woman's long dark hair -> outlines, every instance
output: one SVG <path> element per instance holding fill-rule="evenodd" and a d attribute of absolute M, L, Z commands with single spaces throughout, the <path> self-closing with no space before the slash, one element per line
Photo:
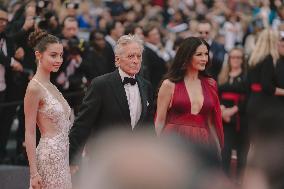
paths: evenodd
<path fill-rule="evenodd" d="M 191 60 L 198 47 L 203 44 L 207 47 L 208 51 L 208 54 L 210 48 L 207 42 L 204 40 L 200 38 L 196 37 L 189 37 L 184 40 L 181 44 L 179 48 L 172 64 L 165 76 L 164 79 L 168 79 L 173 82 L 178 82 L 184 79 L 187 69 L 189 64 L 191 64 Z M 200 72 L 199 75 L 207 77 L 209 77 L 209 75 L 207 72 L 208 68 L 210 65 L 210 58 L 208 55 L 208 62 L 206 65 L 205 70 Z"/>

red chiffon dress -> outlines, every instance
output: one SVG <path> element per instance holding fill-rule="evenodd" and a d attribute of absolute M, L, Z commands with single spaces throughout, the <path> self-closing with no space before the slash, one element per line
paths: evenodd
<path fill-rule="evenodd" d="M 202 90 L 204 98 L 203 106 L 198 114 L 191 114 L 191 103 L 190 98 L 186 89 L 184 80 L 181 81 L 175 84 L 174 94 L 173 94 L 171 107 L 168 110 L 166 123 L 164 128 L 163 133 L 168 134 L 174 133 L 179 135 L 191 141 L 203 144 L 211 144 L 213 139 L 209 127 L 209 119 L 211 119 L 212 126 L 215 127 L 215 131 L 219 141 L 218 141 L 221 148 L 223 147 L 223 131 L 221 114 L 219 100 L 217 94 L 216 82 L 212 79 L 206 78 L 201 78 Z"/>

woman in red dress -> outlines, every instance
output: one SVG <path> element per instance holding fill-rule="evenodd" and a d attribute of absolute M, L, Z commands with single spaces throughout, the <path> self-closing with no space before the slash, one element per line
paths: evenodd
<path fill-rule="evenodd" d="M 223 148 L 223 131 L 221 113 L 219 101 L 217 93 L 217 86 L 215 80 L 209 77 L 206 73 L 209 61 L 209 45 L 203 39 L 195 37 L 189 37 L 182 43 L 177 52 L 176 56 L 172 65 L 165 77 L 159 90 L 157 104 L 157 109 L 155 123 L 156 131 L 159 136 L 162 133 L 170 133 L 177 134 L 195 143 L 211 145 L 218 143 L 217 147 Z"/>

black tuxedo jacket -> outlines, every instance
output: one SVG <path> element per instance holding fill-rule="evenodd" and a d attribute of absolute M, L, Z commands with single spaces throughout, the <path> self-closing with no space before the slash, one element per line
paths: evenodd
<path fill-rule="evenodd" d="M 72 159 L 77 151 L 81 149 L 85 143 L 90 133 L 91 134 L 95 135 L 106 129 L 112 129 L 123 128 L 131 130 L 132 129 L 131 124 L 130 112 L 124 87 L 121 80 L 118 70 L 114 70 L 116 71 L 95 78 L 92 82 L 87 92 L 77 117 L 76 118 L 70 133 L 70 158 Z M 140 93 L 142 109 L 140 118 L 137 124 L 134 128 L 134 130 L 147 129 L 154 131 L 153 116 L 152 111 L 153 93 L 151 85 L 148 81 L 137 75 L 136 77 Z"/>
<path fill-rule="evenodd" d="M 7 55 L 4 55 L 3 51 L 0 48 L 0 64 L 2 64 L 5 68 L 5 78 L 7 86 L 7 88 L 11 86 L 9 85 L 13 85 L 13 79 L 14 81 L 13 75 L 14 71 L 12 71 L 11 64 L 11 58 L 14 56 L 15 52 L 15 45 L 13 39 L 5 34 L 2 34 L 4 39 L 5 39 L 6 43 L 7 51 Z"/>
<path fill-rule="evenodd" d="M 142 67 L 140 73 L 142 76 L 148 80 L 149 80 L 153 87 L 155 93 L 157 93 L 158 88 L 162 79 L 164 75 L 167 71 L 167 66 L 165 61 L 160 57 L 159 57 L 157 53 L 151 49 L 149 47 L 145 46 L 142 57 Z"/>

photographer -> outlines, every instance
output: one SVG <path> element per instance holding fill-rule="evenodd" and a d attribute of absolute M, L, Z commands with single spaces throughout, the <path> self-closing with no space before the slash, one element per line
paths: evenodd
<path fill-rule="evenodd" d="M 23 100 L 23 95 L 25 88 L 25 80 L 26 76 L 25 72 L 26 70 L 23 66 L 22 61 L 25 54 L 23 48 L 21 47 L 16 48 L 17 45 L 14 40 L 8 32 L 9 21 L 8 20 L 8 13 L 5 8 L 0 6 L 0 118 L 1 122 L 0 133 L 0 163 L 10 163 L 10 157 L 5 156 L 6 154 L 6 146 L 9 138 L 9 134 L 11 129 L 12 122 L 16 114 L 16 111 L 18 104 L 15 105 L 9 104 L 14 102 Z M 22 118 L 23 114 L 21 114 L 22 110 L 20 105 L 19 117 L 20 126 L 17 132 L 17 156 L 22 152 L 23 132 L 23 125 Z"/>
<path fill-rule="evenodd" d="M 62 7 L 58 13 L 59 14 L 60 22 L 61 24 L 65 19 L 67 17 L 72 17 L 76 18 L 77 17 L 79 12 L 78 13 L 79 9 L 80 5 L 79 6 L 79 1 L 73 1 L 75 0 L 69 1 L 71 0 L 64 0 L 66 1 L 62 1 L 61 5 Z"/>
<path fill-rule="evenodd" d="M 104 33 L 101 31 L 93 30 L 90 34 L 88 48 L 85 50 L 85 54 L 84 59 L 81 66 L 89 84 L 91 84 L 92 79 L 93 79 L 104 74 L 109 73 L 115 70 L 114 64 L 113 62 L 109 60 L 109 56 L 106 42 L 104 37 Z"/>
<path fill-rule="evenodd" d="M 28 3 L 23 3 L 16 13 L 11 21 L 7 26 L 7 36 L 15 41 L 14 45 L 17 50 L 14 57 L 17 62 L 19 62 L 22 68 L 18 70 L 13 70 L 9 74 L 10 79 L 6 81 L 12 81 L 7 86 L 7 91 L 5 101 L 9 103 L 13 103 L 18 102 L 23 100 L 26 88 L 29 81 L 35 71 L 36 67 L 34 54 L 31 47 L 30 48 L 27 44 L 29 34 L 34 30 L 35 26 L 36 9 L 36 5 L 33 1 Z M 19 123 L 17 134 L 17 155 L 16 164 L 25 164 L 25 157 L 24 159 L 25 150 L 23 149 L 24 133 L 24 115 L 23 106 L 20 104 L 16 104 L 5 107 L 5 110 L 1 125 L 6 128 L 10 128 L 16 115 L 17 116 Z"/>
<path fill-rule="evenodd" d="M 72 17 L 66 17 L 62 24 L 62 29 L 61 33 L 59 37 L 62 41 L 64 48 L 63 63 L 60 69 L 57 73 L 53 73 L 52 78 L 53 81 L 62 92 L 65 97 L 68 101 L 71 107 L 74 108 L 75 114 L 77 111 L 77 107 L 81 104 L 83 91 L 85 86 L 86 80 L 84 76 L 83 70 L 81 69 L 81 65 L 85 52 L 85 42 L 77 37 L 78 31 L 78 24 L 76 18 Z"/>
<path fill-rule="evenodd" d="M 58 36 L 60 33 L 60 26 L 58 16 L 55 11 L 46 11 L 43 15 L 43 16 L 40 20 L 38 24 L 38 27 L 42 29 L 47 31 L 49 33 L 53 35 L 54 35 Z"/>

